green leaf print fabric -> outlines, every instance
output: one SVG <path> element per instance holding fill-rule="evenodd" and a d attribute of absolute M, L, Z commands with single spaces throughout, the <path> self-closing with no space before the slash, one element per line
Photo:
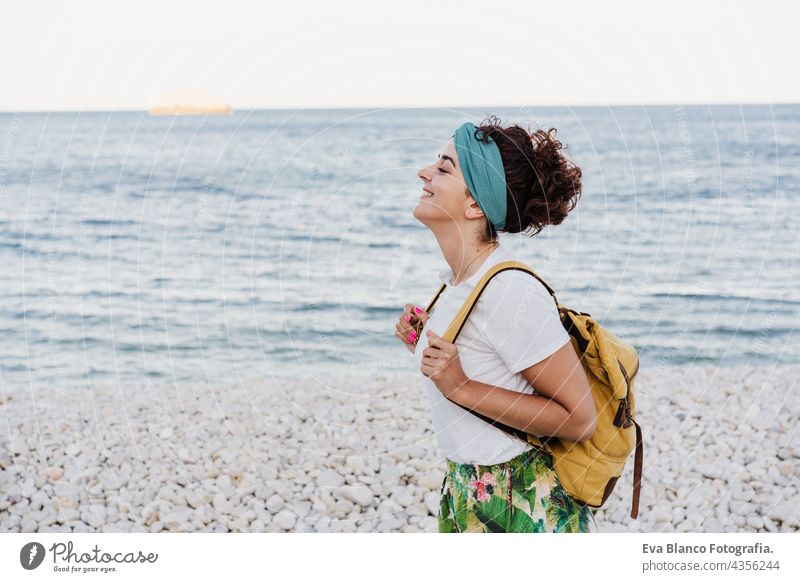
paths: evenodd
<path fill-rule="evenodd" d="M 591 508 L 571 498 L 563 489 L 552 466 L 552 457 L 533 449 L 504 463 L 493 465 L 460 464 L 447 460 L 448 469 L 442 484 L 438 521 L 440 533 L 548 533 L 592 533 L 598 530 Z"/>

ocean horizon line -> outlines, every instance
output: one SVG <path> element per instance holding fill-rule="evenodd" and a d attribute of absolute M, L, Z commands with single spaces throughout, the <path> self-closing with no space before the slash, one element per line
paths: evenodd
<path fill-rule="evenodd" d="M 392 106 L 388 105 L 376 106 L 345 106 L 333 107 L 323 106 L 301 107 L 231 107 L 231 112 L 278 111 L 300 111 L 311 110 L 315 111 L 372 110 L 395 110 L 399 111 L 424 109 L 435 110 L 458 110 L 532 108 L 557 109 L 638 108 L 642 107 L 651 108 L 684 107 L 714 107 L 737 106 L 743 107 L 762 106 L 770 106 L 779 107 L 800 105 L 800 101 L 775 101 L 771 102 L 706 102 L 664 103 L 602 103 L 565 104 L 561 105 L 549 104 L 464 105 L 426 105 Z M 0 114 L 49 114 L 72 113 L 141 113 L 148 114 L 149 107 L 131 109 L 127 108 L 111 109 L 66 109 L 12 110 L 4 109 L 0 110 Z"/>

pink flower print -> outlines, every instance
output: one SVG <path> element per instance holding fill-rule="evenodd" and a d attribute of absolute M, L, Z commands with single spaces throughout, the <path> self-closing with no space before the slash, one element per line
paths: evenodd
<path fill-rule="evenodd" d="M 491 472 L 486 472 L 481 476 L 480 480 L 474 479 L 470 480 L 470 488 L 474 493 L 475 497 L 479 502 L 488 501 L 491 497 L 491 491 L 487 491 L 487 486 L 492 486 L 492 492 L 497 483 L 497 479 Z"/>

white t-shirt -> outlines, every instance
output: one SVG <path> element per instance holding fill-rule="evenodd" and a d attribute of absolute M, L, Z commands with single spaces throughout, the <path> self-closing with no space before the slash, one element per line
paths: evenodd
<path fill-rule="evenodd" d="M 555 302 L 545 287 L 532 275 L 519 271 L 503 271 L 490 281 L 467 320 L 455 343 L 464 372 L 471 379 L 517 392 L 533 394 L 537 393 L 520 372 L 550 356 L 571 340 L 561 323 Z M 489 465 L 505 462 L 533 447 L 487 423 L 445 397 L 431 380 L 420 372 L 431 406 L 433 425 L 439 446 L 445 457 L 457 463 Z M 440 271 L 439 277 L 446 285 L 421 333 L 413 356 L 418 370 L 421 366 L 422 352 L 428 345 L 426 330 L 430 329 L 442 336 L 473 288 L 492 265 L 507 260 L 521 260 L 510 255 L 501 244 L 488 255 L 476 272 L 456 286 L 451 285 L 452 269 Z"/>

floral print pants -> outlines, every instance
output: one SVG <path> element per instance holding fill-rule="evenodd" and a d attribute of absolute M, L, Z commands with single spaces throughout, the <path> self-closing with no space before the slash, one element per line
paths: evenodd
<path fill-rule="evenodd" d="M 535 449 L 531 449 L 504 463 L 493 465 L 458 464 L 448 459 L 448 469 L 442 484 L 439 514 L 439 533 L 466 533 L 470 532 L 497 533 L 505 532 L 528 533 L 560 532 L 579 533 L 597 532 L 597 527 L 591 508 L 571 498 L 563 489 L 552 466 L 552 456 Z"/>

